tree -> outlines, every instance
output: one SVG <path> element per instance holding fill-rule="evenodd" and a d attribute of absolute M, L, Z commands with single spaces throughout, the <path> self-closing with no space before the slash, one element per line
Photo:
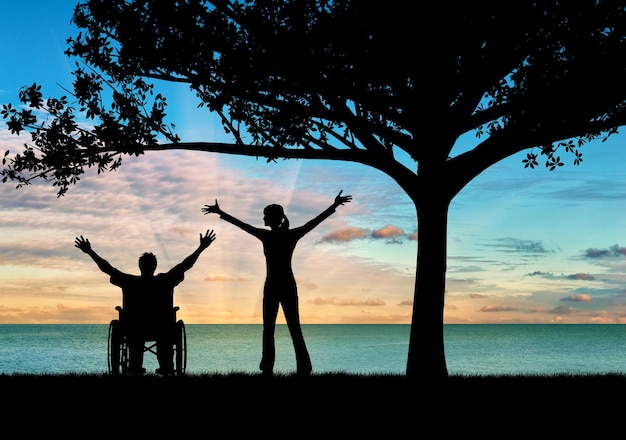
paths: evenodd
<path fill-rule="evenodd" d="M 580 149 L 587 142 L 614 134 L 626 120 L 626 13 L 620 2 L 602 1 L 484 2 L 432 2 L 415 6 L 402 1 L 380 3 L 349 0 L 170 1 L 156 0 L 90 0 L 76 6 L 73 21 L 83 32 L 68 41 L 67 55 L 78 59 L 71 98 L 44 99 L 38 84 L 22 88 L 19 98 L 24 107 L 3 106 L 1 113 L 13 133 L 30 132 L 33 140 L 18 154 L 5 153 L 3 180 L 25 185 L 38 177 L 58 186 L 61 197 L 89 166 L 102 171 L 118 168 L 125 154 L 139 155 L 148 150 L 183 149 L 264 157 L 270 162 L 279 158 L 347 160 L 375 167 L 393 178 L 415 204 L 419 235 L 413 311 L 406 369 L 407 377 L 447 378 L 443 332 L 448 207 L 452 199 L 469 182 L 493 164 L 516 153 L 527 151 L 524 168 L 538 167 L 541 155 L 551 170 L 564 165 L 559 152 L 572 154 L 575 166 L 582 161 Z M 219 116 L 233 143 L 184 143 L 165 122 L 166 99 L 147 82 L 158 80 L 186 83 L 197 94 L 200 105 Z M 475 148 L 452 156 L 458 137 L 475 132 Z M 93 120 L 91 127 L 77 123 L 77 114 Z M 42 110 L 50 117 L 40 122 L 33 111 Z"/>

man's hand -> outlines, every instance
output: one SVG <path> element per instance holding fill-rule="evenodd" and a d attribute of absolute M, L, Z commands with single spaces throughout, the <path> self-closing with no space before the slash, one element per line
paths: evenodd
<path fill-rule="evenodd" d="M 79 248 L 81 250 L 86 253 L 89 253 L 91 250 L 91 245 L 88 239 L 86 239 L 81 235 L 80 237 L 76 237 L 75 242 L 75 247 Z"/>
<path fill-rule="evenodd" d="M 213 230 L 207 230 L 207 231 L 204 236 L 200 233 L 200 246 L 204 248 L 206 248 L 210 246 L 212 242 L 216 239 L 216 236 Z"/>

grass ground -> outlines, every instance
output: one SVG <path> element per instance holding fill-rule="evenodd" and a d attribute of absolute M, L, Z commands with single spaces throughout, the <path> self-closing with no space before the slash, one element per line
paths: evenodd
<path fill-rule="evenodd" d="M 144 438 L 150 435 L 188 437 L 246 438 L 253 436 L 312 439 L 322 435 L 326 438 L 435 438 L 434 432 L 464 436 L 479 435 L 483 438 L 542 437 L 588 434 L 601 439 L 605 430 L 622 424 L 624 410 L 622 401 L 626 395 L 626 376 L 621 374 L 533 376 L 452 376 L 442 383 L 427 380 L 411 381 L 402 375 L 315 374 L 308 378 L 285 375 L 268 379 L 259 375 L 231 373 L 163 377 L 148 375 L 140 377 L 72 374 L 62 375 L 0 375 L 0 390 L 3 396 L 0 410 L 5 424 L 23 418 L 29 421 L 24 427 L 32 434 L 41 429 L 49 435 L 55 430 L 66 438 L 118 436 L 128 438 L 136 434 Z"/>

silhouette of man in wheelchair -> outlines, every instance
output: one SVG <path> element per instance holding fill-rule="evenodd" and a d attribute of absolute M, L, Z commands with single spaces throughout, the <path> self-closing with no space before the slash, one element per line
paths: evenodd
<path fill-rule="evenodd" d="M 110 282 L 122 289 L 122 307 L 116 307 L 119 313 L 119 319 L 113 320 L 109 328 L 109 373 L 144 374 L 143 357 L 145 350 L 156 354 L 159 366 L 156 372 L 163 375 L 183 374 L 186 361 L 186 343 L 184 323 L 175 316 L 179 308 L 173 305 L 174 288 L 183 281 L 185 272 L 193 266 L 202 252 L 215 240 L 214 230 L 207 230 L 204 236 L 200 233 L 200 244 L 194 252 L 167 272 L 155 275 L 157 260 L 154 254 L 145 252 L 138 260 L 140 275 L 127 274 L 115 268 L 92 249 L 89 240 L 80 236 L 75 239 L 75 246 L 90 256 L 102 271 L 110 276 Z M 174 368 L 174 347 L 176 347 L 176 368 Z"/>

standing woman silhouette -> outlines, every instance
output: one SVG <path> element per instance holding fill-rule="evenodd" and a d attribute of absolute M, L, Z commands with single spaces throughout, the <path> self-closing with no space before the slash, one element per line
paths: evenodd
<path fill-rule="evenodd" d="M 214 213 L 219 214 L 221 219 L 225 220 L 254 236 L 262 242 L 266 261 L 266 277 L 263 294 L 263 325 L 262 356 L 260 368 L 264 375 L 272 375 L 275 361 L 275 345 L 274 334 L 279 305 L 282 306 L 288 328 L 294 345 L 298 375 L 309 376 L 312 370 L 311 360 L 304 339 L 300 323 L 297 288 L 291 265 L 292 257 L 297 241 L 335 212 L 337 207 L 351 201 L 352 196 L 342 196 L 342 189 L 336 197 L 332 205 L 316 217 L 299 227 L 289 229 L 289 222 L 281 205 L 271 204 L 264 208 L 264 223 L 270 230 L 249 225 L 223 211 L 216 200 L 214 205 L 206 205 L 201 209 L 205 214 Z"/>

